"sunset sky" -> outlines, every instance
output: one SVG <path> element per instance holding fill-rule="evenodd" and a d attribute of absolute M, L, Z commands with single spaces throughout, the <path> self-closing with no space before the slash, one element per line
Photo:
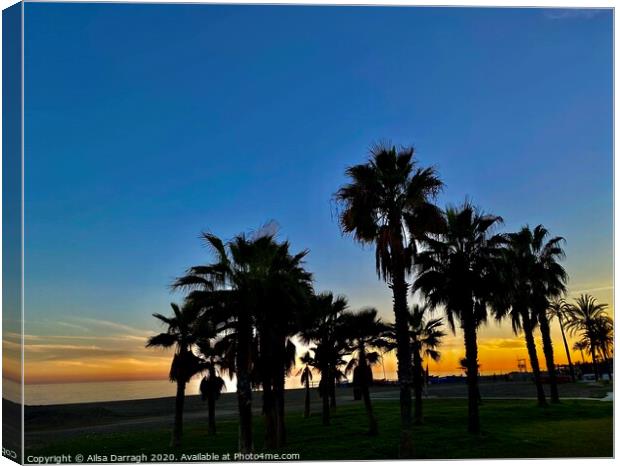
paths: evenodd
<path fill-rule="evenodd" d="M 565 236 L 570 297 L 588 292 L 612 307 L 612 10 L 478 9 L 452 8 L 375 8 L 26 3 L 25 100 L 25 302 L 26 380 L 31 383 L 166 378 L 171 354 L 143 347 L 147 336 L 162 329 L 150 314 L 170 312 L 170 301 L 182 301 L 182 295 L 171 293 L 167 285 L 188 266 L 210 260 L 197 236 L 206 229 L 226 239 L 274 220 L 295 251 L 309 248 L 307 267 L 314 273 L 316 289 L 347 295 L 352 309 L 375 305 L 387 322 L 391 320 L 391 292 L 375 275 L 373 249 L 364 249 L 340 234 L 331 197 L 344 181 L 345 167 L 365 160 L 370 143 L 385 139 L 416 147 L 421 165 L 435 165 L 447 187 L 437 202 L 442 206 L 469 198 L 484 210 L 504 217 L 503 232 L 542 223 L 555 235 Z M 516 371 L 517 358 L 528 357 L 521 337 L 492 321 L 480 331 L 480 362 L 484 373 Z M 444 342 L 442 362 L 431 366 L 431 371 L 455 374 L 464 351 L 460 333 Z M 553 323 L 557 362 L 566 362 L 558 330 Z M 19 343 L 9 335 L 4 348 Z M 393 371 L 394 359 L 388 358 L 385 369 Z"/>

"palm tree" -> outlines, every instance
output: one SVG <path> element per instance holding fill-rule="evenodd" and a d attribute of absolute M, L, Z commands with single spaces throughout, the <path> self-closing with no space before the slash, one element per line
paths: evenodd
<path fill-rule="evenodd" d="M 300 362 L 305 365 L 298 371 L 297 376 L 301 376 L 300 380 L 302 385 L 305 387 L 304 415 L 304 418 L 308 418 L 310 415 L 310 385 L 313 377 L 311 368 L 315 363 L 314 359 L 311 355 L 309 351 L 308 351 L 300 358 Z"/>
<path fill-rule="evenodd" d="M 255 359 L 253 352 L 253 330 L 256 302 L 253 288 L 257 282 L 251 274 L 256 268 L 256 245 L 244 235 L 239 235 L 226 244 L 218 237 L 210 233 L 203 233 L 201 237 L 214 256 L 214 261 L 208 264 L 190 267 L 184 276 L 177 279 L 172 285 L 173 289 L 186 289 L 190 291 L 188 299 L 198 306 L 209 309 L 212 315 L 220 315 L 219 320 L 225 323 L 234 336 L 234 363 L 237 382 L 237 393 L 239 416 L 239 448 L 241 453 L 248 453 L 253 450 L 252 431 L 252 396 L 251 375 Z"/>
<path fill-rule="evenodd" d="M 325 292 L 314 296 L 311 301 L 310 311 L 305 317 L 304 322 L 301 328 L 300 337 L 305 344 L 316 344 L 313 348 L 314 354 L 315 367 L 320 374 L 319 393 L 322 399 L 322 425 L 330 425 L 330 399 L 331 387 L 335 380 L 335 376 L 339 366 L 344 363 L 343 358 L 348 350 L 342 331 L 342 316 L 348 305 L 345 297 L 341 296 L 336 297 L 330 292 Z"/>
<path fill-rule="evenodd" d="M 508 315 L 511 319 L 513 333 L 518 334 L 523 330 L 537 393 L 538 404 L 543 407 L 547 404 L 542 382 L 534 336 L 534 330 L 539 322 L 540 309 L 546 309 L 546 301 L 541 299 L 543 286 L 539 285 L 540 275 L 540 269 L 538 263 L 538 247 L 545 235 L 541 225 L 532 230 L 527 225 L 518 232 L 506 234 L 506 246 L 504 250 L 504 265 L 501 270 L 505 295 L 501 300 L 503 306 L 497 306 L 496 318 L 500 320 Z"/>
<path fill-rule="evenodd" d="M 614 343 L 613 328 L 613 321 L 606 315 L 600 315 L 592 318 L 591 327 L 591 332 L 582 334 L 582 339 L 575 344 L 575 349 L 582 349 L 582 360 L 583 358 L 583 349 L 596 348 L 595 354 L 597 359 L 593 358 L 593 365 L 601 360 L 605 361 L 605 367 L 609 376 L 610 380 L 612 375 L 611 366 L 609 359 L 611 356 L 611 349 Z"/>
<path fill-rule="evenodd" d="M 209 337 L 198 340 L 197 345 L 203 360 L 203 367 L 206 374 L 201 381 L 199 388 L 202 396 L 202 400 L 207 401 L 208 407 L 208 435 L 216 435 L 215 410 L 215 404 L 225 387 L 224 379 L 221 377 L 221 373 L 228 371 L 232 379 L 232 372 L 227 359 L 229 340 L 225 338 L 214 341 L 215 337 L 214 333 L 210 333 Z"/>
<path fill-rule="evenodd" d="M 414 291 L 420 290 L 425 296 L 431 310 L 439 306 L 444 307 L 450 328 L 455 334 L 455 321 L 458 320 L 463 331 L 467 363 L 468 403 L 468 431 L 477 434 L 480 430 L 477 396 L 478 392 L 478 361 L 477 330 L 487 317 L 487 306 L 493 303 L 500 291 L 496 279 L 496 273 L 501 237 L 497 235 L 490 236 L 492 229 L 503 220 L 498 216 L 483 214 L 469 203 L 465 202 L 460 208 L 448 207 L 443 216 L 441 234 L 429 235 L 422 241 L 424 248 L 417 258 L 419 275 L 414 284 Z"/>
<path fill-rule="evenodd" d="M 565 321 L 570 317 L 570 305 L 563 299 L 559 299 L 551 302 L 547 310 L 547 313 L 549 320 L 556 318 L 559 324 L 566 354 L 570 372 L 572 382 L 576 381 L 575 373 L 567 340 L 565 332 Z"/>
<path fill-rule="evenodd" d="M 237 379 L 237 395 L 240 421 L 239 440 L 240 452 L 247 453 L 252 451 L 252 384 L 258 382 L 255 375 L 258 368 L 262 369 L 259 382 L 263 385 L 264 409 L 266 425 L 266 442 L 269 446 L 284 442 L 283 395 L 284 382 L 290 351 L 290 344 L 286 334 L 291 331 L 291 320 L 310 291 L 311 276 L 301 267 L 307 251 L 291 256 L 288 242 L 278 243 L 272 234 L 265 234 L 260 231 L 250 239 L 241 233 L 225 244 L 221 239 L 209 233 L 201 235 L 214 256 L 214 261 L 206 265 L 190 267 L 185 275 L 174 282 L 172 287 L 191 290 L 188 299 L 202 309 L 206 310 L 234 336 L 234 369 Z"/>
<path fill-rule="evenodd" d="M 441 343 L 442 338 L 447 335 L 442 331 L 443 323 L 443 318 L 426 319 L 426 315 L 430 312 L 428 305 L 422 305 L 416 304 L 410 308 L 409 319 L 409 330 L 411 349 L 413 357 L 414 391 L 414 421 L 417 425 L 422 423 L 422 396 L 424 381 L 424 372 L 423 363 L 425 358 L 429 358 L 435 361 L 440 360 L 440 352 L 437 350 Z M 394 326 L 390 325 L 390 331 L 386 333 L 388 340 L 388 349 L 392 350 L 396 348 L 395 331 Z"/>
<path fill-rule="evenodd" d="M 589 350 L 591 355 L 596 381 L 599 377 L 599 373 L 596 361 L 596 351 L 597 353 L 596 339 L 594 336 L 594 323 L 596 319 L 602 316 L 606 316 L 606 312 L 607 304 L 598 303 L 594 297 L 588 294 L 583 294 L 575 299 L 575 303 L 571 307 L 571 317 L 567 324 L 567 329 L 571 335 L 578 333 L 586 340 L 589 342 Z"/>
<path fill-rule="evenodd" d="M 261 261 L 266 270 L 261 278 L 262 287 L 257 297 L 259 304 L 256 315 L 256 329 L 259 342 L 259 364 L 263 394 L 263 409 L 266 423 L 265 434 L 265 447 L 270 448 L 278 448 L 284 446 L 286 439 L 284 416 L 285 377 L 295 363 L 296 348 L 290 337 L 299 331 L 299 324 L 304 314 L 308 311 L 310 298 L 312 291 L 312 275 L 304 269 L 304 261 L 307 251 L 291 256 L 289 242 L 276 243 L 271 236 L 266 237 L 270 240 L 264 244 Z"/>
<path fill-rule="evenodd" d="M 416 249 L 415 239 L 433 229 L 439 216 L 438 209 L 430 202 L 443 186 L 433 168 L 421 168 L 413 158 L 414 148 L 396 148 L 383 143 L 371 149 L 369 160 L 365 163 L 349 167 L 345 172 L 351 181 L 339 189 L 335 196 L 341 208 L 339 218 L 342 231 L 347 234 L 353 234 L 355 240 L 363 244 L 375 244 L 376 274 L 390 285 L 393 295 L 393 307 L 398 345 L 397 351 L 401 420 L 400 458 L 405 458 L 413 455 L 411 388 L 412 382 L 411 355 L 408 334 L 407 316 L 408 312 L 407 297 L 409 285 L 406 280 L 411 271 Z"/>
<path fill-rule="evenodd" d="M 588 342 L 584 340 L 580 340 L 580 341 L 575 342 L 572 347 L 573 351 L 580 351 L 581 355 L 582 363 L 585 364 L 584 350 L 588 350 L 589 346 Z"/>
<path fill-rule="evenodd" d="M 613 321 L 607 315 L 595 317 L 593 324 L 593 332 L 592 336 L 594 339 L 605 364 L 610 381 L 612 377 L 612 366 L 610 362 L 611 352 L 614 342 Z"/>
<path fill-rule="evenodd" d="M 369 429 L 368 434 L 372 436 L 378 435 L 378 424 L 374 414 L 370 397 L 369 386 L 373 383 L 372 366 L 380 362 L 381 355 L 377 350 L 386 346 L 386 342 L 383 337 L 388 328 L 377 316 L 378 312 L 373 307 L 356 313 L 346 312 L 343 317 L 343 325 L 347 338 L 348 343 L 352 351 L 351 357 L 346 367 L 346 374 L 353 372 L 353 385 L 361 392 L 369 422 Z"/>
<path fill-rule="evenodd" d="M 200 359 L 193 353 L 192 348 L 196 340 L 193 329 L 198 313 L 198 308 L 187 304 L 180 308 L 176 303 L 171 303 L 174 315 L 170 318 L 157 313 L 152 315 L 168 327 L 165 332 L 149 337 L 145 347 L 176 348 L 172 361 L 169 374 L 170 381 L 177 383 L 174 426 L 172 436 L 171 447 L 180 447 L 183 429 L 183 418 L 184 402 L 186 385 L 192 377 L 203 370 Z"/>
<path fill-rule="evenodd" d="M 421 424 L 423 419 L 422 412 L 422 396 L 424 377 L 423 361 L 426 356 L 435 361 L 440 360 L 440 353 L 438 349 L 442 339 L 447 334 L 442 331 L 443 323 L 443 319 L 439 318 L 430 319 L 426 319 L 426 315 L 429 310 L 427 305 L 420 306 L 416 304 L 412 308 L 410 312 L 409 324 L 410 328 L 410 338 L 412 347 L 414 379 L 414 393 L 415 397 L 414 410 L 414 419 L 416 424 Z"/>
<path fill-rule="evenodd" d="M 561 237 L 554 237 L 547 240 L 549 233 L 542 225 L 537 225 L 532 232 L 531 250 L 533 257 L 533 264 L 531 280 L 533 284 L 533 311 L 537 318 L 540 328 L 547 371 L 549 376 L 551 400 L 554 404 L 559 402 L 559 396 L 550 327 L 547 311 L 552 300 L 557 299 L 565 293 L 568 276 L 565 269 L 557 262 L 565 257 L 564 251 L 561 245 L 565 240 Z"/>

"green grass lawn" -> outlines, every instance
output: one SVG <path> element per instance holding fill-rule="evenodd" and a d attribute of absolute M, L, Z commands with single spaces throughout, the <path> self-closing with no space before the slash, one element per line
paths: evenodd
<path fill-rule="evenodd" d="M 477 458 L 574 457 L 609 457 L 613 456 L 612 402 L 566 400 L 559 405 L 542 408 L 537 407 L 534 401 L 524 400 L 502 401 L 486 401 L 481 407 L 482 434 L 474 437 L 466 432 L 466 400 L 427 400 L 425 404 L 425 425 L 415 427 L 414 438 L 417 457 L 433 459 Z M 288 447 L 281 452 L 299 453 L 302 460 L 373 459 L 392 459 L 397 457 L 399 433 L 399 407 L 396 401 L 379 401 L 374 404 L 378 419 L 380 432 L 378 437 L 366 436 L 367 419 L 361 404 L 338 407 L 333 416 L 331 425 L 327 428 L 321 425 L 320 413 L 315 413 L 307 420 L 299 413 L 290 413 L 287 419 Z M 237 449 L 237 421 L 219 421 L 217 437 L 207 437 L 206 425 L 188 422 L 185 427 L 184 446 L 178 449 L 169 448 L 170 431 L 165 430 L 89 435 L 55 443 L 49 447 L 27 451 L 27 455 L 77 454 L 128 455 L 159 453 L 176 455 L 178 461 L 182 453 L 234 453 Z M 255 418 L 255 444 L 257 452 L 261 452 L 263 433 L 261 418 Z"/>

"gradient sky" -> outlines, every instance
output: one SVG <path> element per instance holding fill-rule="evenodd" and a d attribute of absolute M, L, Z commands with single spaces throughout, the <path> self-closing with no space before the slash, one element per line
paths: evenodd
<path fill-rule="evenodd" d="M 391 320 L 391 294 L 374 273 L 374 253 L 340 234 L 330 198 L 344 180 L 344 167 L 364 160 L 370 143 L 384 139 L 416 146 L 421 164 L 436 166 L 447 186 L 438 203 L 459 203 L 467 196 L 487 211 L 504 216 L 506 230 L 542 223 L 554 234 L 565 236 L 571 295 L 587 290 L 604 302 L 612 303 L 612 10 L 586 10 L 260 6 L 57 4 L 26 3 L 25 78 L 26 379 L 31 382 L 158 378 L 168 373 L 169 353 L 143 349 L 146 336 L 161 329 L 150 314 L 169 311 L 169 302 L 183 299 L 166 286 L 188 266 L 210 258 L 196 236 L 205 228 L 225 238 L 275 220 L 295 250 L 309 248 L 308 266 L 315 274 L 317 288 L 347 295 L 352 307 L 377 306 L 386 320 Z M 516 370 L 516 358 L 527 354 L 521 339 L 492 323 L 480 333 L 482 371 Z M 433 369 L 454 373 L 464 352 L 460 334 L 446 342 L 443 362 Z M 557 360 L 566 360 L 558 341 Z"/>

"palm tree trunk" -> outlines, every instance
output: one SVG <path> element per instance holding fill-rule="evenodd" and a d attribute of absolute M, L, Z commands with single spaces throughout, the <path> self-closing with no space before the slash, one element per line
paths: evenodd
<path fill-rule="evenodd" d="M 216 435 L 215 412 L 215 401 L 217 394 L 213 390 L 214 386 L 214 382 L 216 378 L 215 367 L 212 359 L 209 368 L 209 382 L 207 395 L 208 409 L 208 435 Z"/>
<path fill-rule="evenodd" d="M 310 415 L 310 388 L 309 377 L 306 377 L 305 388 L 305 392 L 304 413 L 304 418 L 308 418 Z"/>
<path fill-rule="evenodd" d="M 389 221 L 389 227 L 392 238 L 392 256 L 393 260 L 392 275 L 393 311 L 394 309 L 397 345 L 397 370 L 400 394 L 400 408 L 401 426 L 399 452 L 399 458 L 404 459 L 413 457 L 412 421 L 412 402 L 411 398 L 412 378 L 412 362 L 409 336 L 407 294 L 409 289 L 405 279 L 404 252 L 400 215 L 394 215 Z"/>
<path fill-rule="evenodd" d="M 526 344 L 536 387 L 538 403 L 541 406 L 547 406 L 546 399 L 542 384 L 538 359 L 532 328 L 529 316 L 526 311 L 523 315 L 523 329 L 525 336 Z"/>
<path fill-rule="evenodd" d="M 274 384 L 274 390 L 276 406 L 276 448 L 283 448 L 286 444 L 285 410 L 285 373 L 284 362 L 282 359 Z"/>
<path fill-rule="evenodd" d="M 464 341 L 466 354 L 467 366 L 468 402 L 468 430 L 470 433 L 477 434 L 480 432 L 479 409 L 478 369 L 478 352 L 477 345 L 476 324 L 472 316 L 468 321 L 464 322 L 463 328 L 464 334 Z"/>
<path fill-rule="evenodd" d="M 364 402 L 365 409 L 368 417 L 369 423 L 369 429 L 368 433 L 370 436 L 374 436 L 378 435 L 378 424 L 375 416 L 373 410 L 369 390 L 368 384 L 364 382 L 362 388 L 362 394 Z"/>
<path fill-rule="evenodd" d="M 576 382 L 576 377 L 571 357 L 567 340 L 565 334 L 564 326 L 563 321 L 561 316 L 558 316 L 559 324 L 560 325 L 561 333 L 569 367 L 572 382 Z"/>
<path fill-rule="evenodd" d="M 184 408 L 185 386 L 186 386 L 185 382 L 177 381 L 177 389 L 175 403 L 175 414 L 174 425 L 171 443 L 171 447 L 176 447 L 180 446 L 181 442 L 182 435 L 183 429 L 183 412 Z"/>
<path fill-rule="evenodd" d="M 264 441 L 266 449 L 273 449 L 277 447 L 277 429 L 276 425 L 277 421 L 275 397 L 271 383 L 270 377 L 265 377 L 263 381 L 263 412 L 265 423 Z"/>
<path fill-rule="evenodd" d="M 408 335 L 407 312 L 407 304 L 406 295 L 408 286 L 403 279 L 394 281 L 393 288 L 396 332 L 397 336 L 397 370 L 400 393 L 400 404 L 401 426 L 399 456 L 401 459 L 413 457 L 412 420 L 412 402 L 411 398 L 412 376 L 412 362 Z"/>
<path fill-rule="evenodd" d="M 550 333 L 550 328 L 548 319 L 543 309 L 543 311 L 539 313 L 539 320 L 545 358 L 547 370 L 549 376 L 551 401 L 553 403 L 559 403 L 559 397 L 556 373 L 554 361 L 553 346 Z"/>
<path fill-rule="evenodd" d="M 423 380 L 423 373 L 422 362 L 419 350 L 414 348 L 413 353 L 414 386 L 414 395 L 415 399 L 414 404 L 414 421 L 416 425 L 422 424 L 422 402 Z"/>
<path fill-rule="evenodd" d="M 591 344 L 590 349 L 592 359 L 592 363 L 595 376 L 595 380 L 598 381 L 599 379 L 599 370 L 597 362 L 596 353 L 596 348 L 594 344 Z M 592 339 L 589 340 L 592 341 Z"/>
<path fill-rule="evenodd" d="M 322 400 L 322 424 L 326 426 L 330 424 L 330 417 L 329 396 L 327 384 L 328 384 L 329 370 L 325 367 L 323 372 L 321 370 L 321 379 L 319 383 L 319 393 Z"/>
<path fill-rule="evenodd" d="M 278 369 L 279 363 L 272 351 L 273 347 L 273 337 L 267 330 L 264 325 L 260 325 L 258 330 L 259 340 L 259 354 L 263 404 L 262 409 L 265 427 L 264 430 L 264 446 L 268 449 L 275 449 L 277 446 L 277 413 L 274 380 L 273 376 Z"/>
<path fill-rule="evenodd" d="M 368 433 L 370 436 L 374 436 L 378 435 L 378 424 L 373 411 L 369 390 L 369 383 L 372 378 L 372 373 L 370 368 L 367 364 L 365 349 L 363 345 L 360 345 L 358 349 L 359 355 L 359 372 L 362 373 L 360 382 L 363 400 L 369 423 L 369 429 Z"/>
<path fill-rule="evenodd" d="M 329 392 L 330 400 L 330 408 L 336 408 L 336 379 L 335 372 L 336 372 L 335 368 L 332 368 L 331 373 L 332 371 L 332 375 L 330 378 L 330 394 Z"/>
<path fill-rule="evenodd" d="M 215 411 L 215 393 L 209 393 L 208 398 L 208 435 L 216 435 Z"/>
<path fill-rule="evenodd" d="M 238 348 L 236 357 L 237 375 L 237 392 L 239 416 L 239 451 L 242 453 L 251 453 L 253 449 L 252 432 L 252 392 L 249 371 L 251 336 L 251 329 L 246 317 L 242 314 L 239 319 L 238 326 Z"/>

